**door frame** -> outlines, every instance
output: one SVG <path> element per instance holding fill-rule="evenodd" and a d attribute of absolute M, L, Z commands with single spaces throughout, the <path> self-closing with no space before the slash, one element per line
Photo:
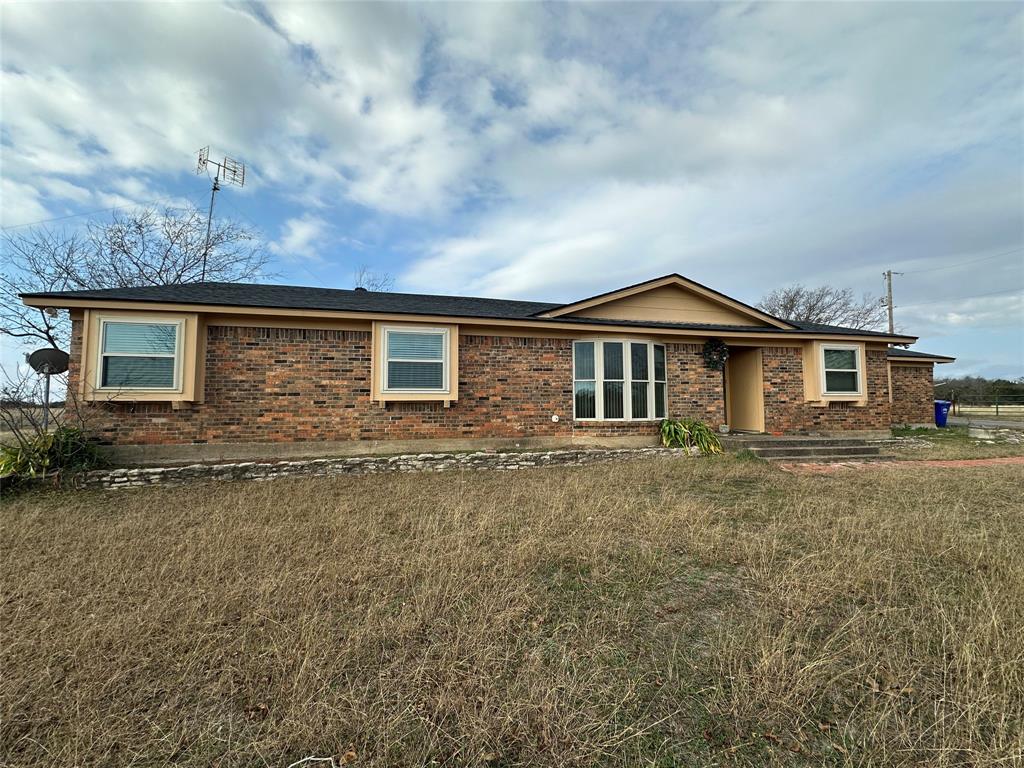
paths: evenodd
<path fill-rule="evenodd" d="M 725 407 L 730 429 L 764 433 L 765 429 L 763 358 L 762 347 L 732 347 L 730 355 L 726 362 L 725 379 Z M 753 423 L 734 424 L 737 411 L 737 398 L 742 390 L 744 397 L 754 398 L 754 411 L 757 417 Z M 754 356 L 754 360 L 748 364 L 748 370 L 741 369 L 737 374 L 735 356 L 748 354 Z M 756 374 L 756 381 L 750 381 L 751 374 Z"/>

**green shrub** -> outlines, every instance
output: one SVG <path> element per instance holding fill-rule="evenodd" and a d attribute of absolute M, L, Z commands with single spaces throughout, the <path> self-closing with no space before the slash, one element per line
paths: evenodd
<path fill-rule="evenodd" d="M 698 419 L 665 419 L 661 422 L 660 429 L 662 444 L 666 447 L 698 448 L 704 454 L 716 454 L 722 452 L 722 446 L 718 436 L 710 426 Z"/>
<path fill-rule="evenodd" d="M 97 448 L 80 429 L 61 426 L 51 432 L 41 432 L 24 441 L 0 448 L 0 476 L 12 475 L 23 478 L 34 477 L 56 472 L 88 470 L 103 465 L 103 459 Z"/>

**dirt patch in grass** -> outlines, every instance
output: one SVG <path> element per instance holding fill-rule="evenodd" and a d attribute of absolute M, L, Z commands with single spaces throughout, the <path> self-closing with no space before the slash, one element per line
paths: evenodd
<path fill-rule="evenodd" d="M 835 476 L 793 476 L 764 463 L 723 458 L 686 462 L 659 460 L 511 473 L 478 472 L 314 479 L 21 496 L 2 504 L 0 763 L 7 765 L 283 766 L 304 756 L 357 753 L 357 765 L 912 765 L 988 765 L 1021 757 L 1024 677 L 1024 525 L 1018 468 L 994 467 L 963 471 L 914 468 Z"/>

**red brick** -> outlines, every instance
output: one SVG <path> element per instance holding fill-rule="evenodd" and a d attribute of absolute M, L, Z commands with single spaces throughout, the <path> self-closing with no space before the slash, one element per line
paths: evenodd
<path fill-rule="evenodd" d="M 934 398 L 933 365 L 899 365 L 893 364 L 891 368 L 893 396 L 891 419 L 894 425 L 934 424 Z"/>
<path fill-rule="evenodd" d="M 370 402 L 371 335 L 362 331 L 209 326 L 207 341 L 205 401 L 173 409 L 169 403 L 103 403 L 85 408 L 87 426 L 105 442 L 117 445 L 418 439 L 656 435 L 657 422 L 572 422 L 572 343 L 569 339 L 460 335 L 459 400 L 446 408 L 441 402 L 377 403 Z M 884 351 L 868 351 L 869 406 L 837 410 L 812 406 L 804 402 L 800 348 L 764 348 L 766 425 L 769 431 L 796 432 L 827 430 L 888 428 L 890 416 Z M 722 373 L 705 368 L 699 343 L 667 343 L 666 348 L 669 416 L 699 418 L 716 427 L 723 421 Z M 81 327 L 76 321 L 73 334 L 71 376 L 72 390 L 78 375 Z"/>
<path fill-rule="evenodd" d="M 856 430 L 884 430 L 890 427 L 890 416 L 886 351 L 882 349 L 866 350 L 867 405 L 848 404 L 825 406 L 805 401 L 803 374 L 802 349 L 798 347 L 766 347 L 762 350 L 764 387 L 765 425 L 766 432 L 799 433 Z"/>

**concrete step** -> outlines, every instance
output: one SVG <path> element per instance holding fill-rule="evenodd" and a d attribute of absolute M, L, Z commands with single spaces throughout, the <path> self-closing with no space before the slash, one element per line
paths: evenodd
<path fill-rule="evenodd" d="M 879 455 L 881 449 L 877 446 L 861 445 L 852 445 L 828 446 L 814 445 L 812 446 L 764 446 L 750 447 L 750 451 L 762 458 L 774 458 L 778 456 L 785 456 L 789 457 L 800 456 L 829 458 L 855 455 L 860 456 L 869 455 L 874 456 Z"/>

